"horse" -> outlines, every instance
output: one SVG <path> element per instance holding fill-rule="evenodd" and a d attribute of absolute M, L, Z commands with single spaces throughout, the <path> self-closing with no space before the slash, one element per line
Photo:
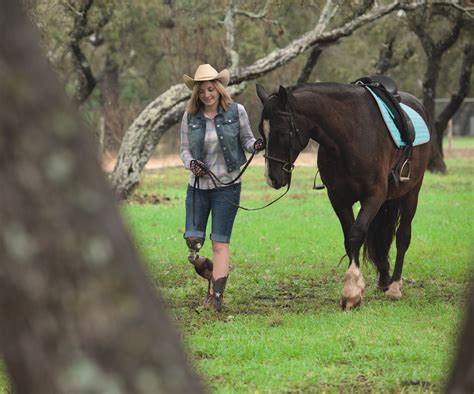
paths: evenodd
<path fill-rule="evenodd" d="M 402 273 L 404 258 L 411 241 L 411 224 L 415 214 L 420 190 L 429 159 L 431 147 L 430 142 L 412 147 L 409 182 L 395 182 L 391 180 L 392 169 L 403 159 L 403 150 L 396 147 L 371 94 L 363 85 L 327 82 L 302 84 L 285 88 L 281 85 L 277 92 L 268 94 L 262 86 L 257 84 L 257 94 L 263 105 L 259 127 L 260 133 L 266 142 L 265 161 L 265 176 L 268 184 L 275 189 L 290 185 L 295 160 L 311 139 L 319 144 L 317 163 L 322 181 L 327 190 L 328 196 L 342 227 L 345 251 L 349 259 L 349 266 L 344 276 L 344 283 L 340 304 L 345 311 L 362 305 L 365 283 L 360 267 L 360 248 L 364 246 L 364 258 L 374 264 L 378 273 L 378 286 L 390 299 L 400 299 L 402 295 Z M 408 93 L 398 92 L 402 102 L 415 110 L 426 123 L 432 136 L 432 126 L 420 101 Z M 395 235 L 397 251 L 393 272 L 390 276 L 389 251 Z M 360 209 L 355 218 L 352 206 L 360 201 Z"/>

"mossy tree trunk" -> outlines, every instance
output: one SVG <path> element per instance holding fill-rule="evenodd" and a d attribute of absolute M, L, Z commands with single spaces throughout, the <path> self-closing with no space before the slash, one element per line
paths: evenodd
<path fill-rule="evenodd" d="M 0 181 L 3 186 L 0 197 L 0 350 L 14 391 L 20 393 L 159 393 L 203 392 L 199 380 L 187 365 L 178 336 L 166 315 L 163 304 L 147 277 L 121 219 L 97 161 L 91 133 L 86 130 L 72 110 L 40 51 L 34 32 L 27 23 L 18 0 L 3 0 L 0 4 L 0 103 Z"/>

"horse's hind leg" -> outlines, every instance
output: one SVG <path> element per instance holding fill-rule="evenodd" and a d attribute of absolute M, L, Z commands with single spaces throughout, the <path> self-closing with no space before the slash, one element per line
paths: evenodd
<path fill-rule="evenodd" d="M 379 280 L 378 284 L 381 289 L 385 291 L 388 289 L 391 280 L 389 258 L 389 252 L 398 222 L 400 207 L 400 202 L 398 198 L 395 200 L 389 200 L 385 201 L 370 224 L 364 243 L 364 258 L 372 262 L 377 269 L 379 274 Z"/>
<path fill-rule="evenodd" d="M 410 244 L 411 238 L 411 223 L 416 211 L 418 200 L 419 191 L 421 186 L 421 183 L 404 196 L 400 198 L 400 223 L 396 235 L 396 240 L 397 252 L 394 270 L 389 287 L 385 294 L 391 298 L 398 299 L 402 297 L 401 289 L 402 287 L 402 272 L 405 254 Z"/>

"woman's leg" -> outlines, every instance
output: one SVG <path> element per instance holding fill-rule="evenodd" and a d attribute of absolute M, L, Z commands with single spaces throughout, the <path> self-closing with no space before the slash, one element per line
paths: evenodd
<path fill-rule="evenodd" d="M 222 308 L 223 296 L 229 272 L 230 262 L 230 253 L 229 244 L 235 218 L 240 200 L 241 184 L 237 184 L 216 190 L 211 191 L 212 232 L 211 236 L 213 251 L 214 266 L 212 274 L 212 300 L 213 306 L 216 311 L 221 311 Z"/>
<path fill-rule="evenodd" d="M 229 273 L 230 259 L 230 253 L 229 244 L 216 241 L 212 241 L 213 258 L 214 266 L 213 271 L 213 275 L 214 279 L 218 279 L 223 277 L 227 277 Z"/>

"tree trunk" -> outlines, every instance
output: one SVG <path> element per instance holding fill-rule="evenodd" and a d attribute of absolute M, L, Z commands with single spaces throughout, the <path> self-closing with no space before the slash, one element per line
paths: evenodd
<path fill-rule="evenodd" d="M 0 131 L 0 183 L 5 185 L 0 196 L 0 319 L 0 348 L 14 391 L 20 393 L 160 393 L 203 392 L 197 378 L 187 365 L 177 334 L 167 317 L 162 303 L 146 276 L 112 199 L 96 159 L 91 136 L 66 104 L 67 100 L 49 69 L 17 0 L 3 0 L 0 4 L 0 82 Z"/>
<path fill-rule="evenodd" d="M 466 305 L 464 321 L 464 325 L 459 337 L 457 354 L 452 367 L 451 375 L 446 388 L 446 392 L 450 394 L 465 393 L 474 393 L 474 282 L 471 281 L 470 289 Z"/>
<path fill-rule="evenodd" d="M 104 142 L 103 151 L 109 151 L 113 153 L 118 152 L 123 135 L 124 121 L 120 110 L 119 93 L 119 65 L 112 59 L 112 55 L 109 54 L 106 60 L 103 73 L 98 83 L 100 92 L 100 110 L 104 125 Z"/>
<path fill-rule="evenodd" d="M 111 176 L 111 185 L 115 193 L 115 197 L 119 200 L 126 199 L 133 191 L 138 184 L 140 175 L 153 153 L 158 142 L 167 129 L 174 124 L 182 117 L 187 100 L 190 96 L 190 91 L 182 84 L 171 87 L 167 92 L 161 95 L 148 106 L 131 125 L 124 136 L 115 167 Z"/>
<path fill-rule="evenodd" d="M 409 19 L 409 23 L 410 27 L 419 38 L 426 55 L 427 66 L 423 82 L 423 103 L 428 115 L 433 122 L 434 132 L 432 136 L 431 149 L 431 155 L 428 167 L 429 171 L 446 173 L 446 165 L 443 158 L 443 151 L 442 147 L 444 128 L 436 127 L 435 118 L 435 102 L 437 85 L 441 66 L 442 57 L 446 52 L 450 48 L 455 44 L 459 37 L 462 29 L 465 24 L 465 18 L 464 11 L 458 7 L 446 7 L 441 5 L 439 8 L 433 8 L 431 4 L 425 4 L 420 13 L 414 13 Z M 430 26 L 430 21 L 434 15 L 443 16 L 450 25 L 450 29 L 444 30 L 437 27 L 434 35 Z"/>
<path fill-rule="evenodd" d="M 439 78 L 441 55 L 431 52 L 427 54 L 427 67 L 423 82 L 423 103 L 429 117 L 434 123 L 435 115 L 435 102 L 438 78 Z M 446 173 L 446 165 L 443 158 L 442 143 L 443 133 L 441 133 L 441 137 L 433 127 L 433 132 L 431 136 L 431 153 L 428 165 L 428 171 L 435 172 Z"/>

